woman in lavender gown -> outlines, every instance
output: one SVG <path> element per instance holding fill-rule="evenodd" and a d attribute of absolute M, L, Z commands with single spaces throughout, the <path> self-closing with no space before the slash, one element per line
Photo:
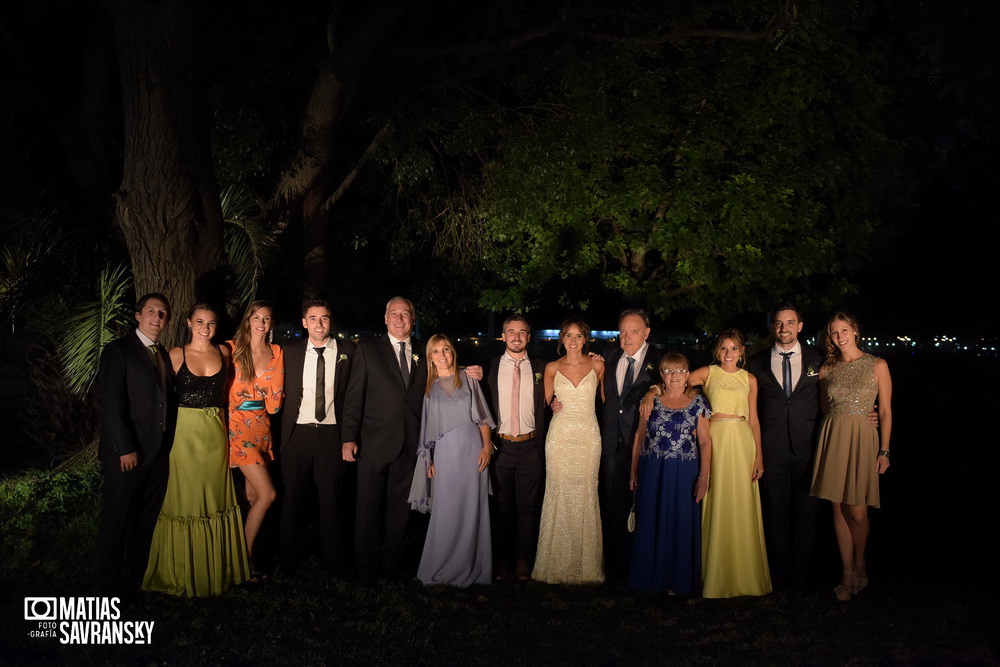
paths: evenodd
<path fill-rule="evenodd" d="M 460 587 L 491 582 L 492 568 L 487 469 L 492 451 L 490 429 L 494 426 L 477 381 L 458 370 L 454 346 L 445 335 L 436 334 L 427 342 L 428 382 L 423 405 L 421 434 L 417 462 L 409 499 L 413 509 L 432 513 L 417 576 L 424 584 L 447 584 Z"/>

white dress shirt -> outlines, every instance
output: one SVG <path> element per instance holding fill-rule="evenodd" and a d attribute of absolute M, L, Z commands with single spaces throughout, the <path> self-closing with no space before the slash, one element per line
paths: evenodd
<path fill-rule="evenodd" d="M 630 355 L 627 355 L 623 353 L 618 362 L 616 369 L 616 385 L 620 396 L 625 377 L 628 367 L 628 359 Z M 642 369 L 642 364 L 645 358 L 648 348 L 648 343 L 645 341 L 632 357 L 635 361 L 633 369 L 633 382 L 635 381 Z"/>
<path fill-rule="evenodd" d="M 302 398 L 296 423 L 303 424 L 316 424 L 331 425 L 336 424 L 334 393 L 336 368 L 337 364 L 337 343 L 335 338 L 329 337 L 326 343 L 323 357 L 325 368 L 325 392 L 326 416 L 322 422 L 318 422 L 315 417 L 317 352 L 314 345 L 308 339 L 305 354 L 302 375 Z"/>
<path fill-rule="evenodd" d="M 797 340 L 791 349 L 785 350 L 780 347 L 776 344 L 772 347 L 771 362 L 771 370 L 779 384 L 784 390 L 783 381 L 783 358 L 780 353 L 789 351 L 793 352 L 790 358 L 793 389 L 798 383 L 801 376 L 802 368 L 802 353 L 800 344 Z"/>

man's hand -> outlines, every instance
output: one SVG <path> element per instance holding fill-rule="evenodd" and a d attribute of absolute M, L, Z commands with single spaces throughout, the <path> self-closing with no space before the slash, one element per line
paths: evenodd
<path fill-rule="evenodd" d="M 121 471 L 126 472 L 130 471 L 137 467 L 139 461 L 138 452 L 133 452 L 131 453 L 120 456 Z"/>
<path fill-rule="evenodd" d="M 357 443 L 353 442 L 345 442 L 342 446 L 342 457 L 344 461 L 351 462 L 356 462 L 356 455 L 358 450 Z"/>
<path fill-rule="evenodd" d="M 553 414 L 558 413 L 562 407 L 561 402 L 556 398 L 554 396 L 550 404 Z"/>

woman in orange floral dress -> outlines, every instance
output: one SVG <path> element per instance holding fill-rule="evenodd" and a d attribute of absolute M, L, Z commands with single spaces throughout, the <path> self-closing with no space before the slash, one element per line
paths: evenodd
<path fill-rule="evenodd" d="M 239 467 L 246 481 L 246 494 L 250 507 L 244 523 L 248 554 L 251 560 L 251 581 L 258 582 L 267 578 L 253 564 L 253 547 L 265 514 L 275 499 L 276 492 L 267 469 L 267 464 L 274 459 L 270 417 L 281 408 L 284 396 L 284 370 L 282 350 L 279 346 L 268 342 L 272 329 L 273 309 L 266 302 L 256 301 L 250 304 L 233 340 L 228 342 L 231 347 L 235 374 L 228 396 L 229 418 L 230 467 Z"/>

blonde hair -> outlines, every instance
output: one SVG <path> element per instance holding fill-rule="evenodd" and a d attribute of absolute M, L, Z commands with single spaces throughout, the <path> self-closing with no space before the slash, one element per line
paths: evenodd
<path fill-rule="evenodd" d="M 451 375 L 454 379 L 454 384 L 456 389 L 461 388 L 461 381 L 459 377 L 457 365 L 457 354 L 454 346 L 451 341 L 446 335 L 440 334 L 435 334 L 431 336 L 426 345 L 426 354 L 428 371 L 427 376 L 427 382 L 425 390 L 425 395 L 429 395 L 434 384 L 438 377 L 437 367 L 432 360 L 432 351 L 435 347 L 442 346 L 450 350 L 452 354 Z"/>

